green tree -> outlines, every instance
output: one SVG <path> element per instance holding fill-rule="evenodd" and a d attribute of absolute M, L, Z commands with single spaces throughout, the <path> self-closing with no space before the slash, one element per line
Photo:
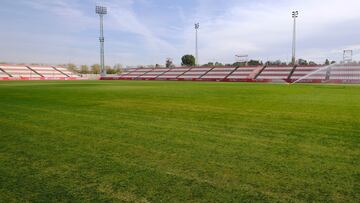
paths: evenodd
<path fill-rule="evenodd" d="M 79 72 L 79 71 L 76 65 L 71 63 L 67 64 L 64 64 L 66 65 L 62 66 L 70 71 L 75 72 Z"/>
<path fill-rule="evenodd" d="M 266 64 L 269 65 L 276 65 L 274 66 L 278 65 L 281 65 L 285 63 L 280 60 L 275 60 L 277 61 L 267 61 Z"/>
<path fill-rule="evenodd" d="M 231 65 L 234 66 L 238 67 L 238 66 L 242 67 L 246 66 L 246 62 L 236 62 Z"/>
<path fill-rule="evenodd" d="M 214 66 L 214 63 L 212 62 L 207 62 L 209 63 L 202 65 L 205 67 L 209 67 Z"/>
<path fill-rule="evenodd" d="M 258 60 L 250 60 L 248 63 L 249 66 L 256 66 L 263 65 L 261 64 L 263 63 Z"/>
<path fill-rule="evenodd" d="M 299 59 L 298 62 L 299 65 L 308 65 L 308 64 L 307 60 L 301 59 Z"/>
<path fill-rule="evenodd" d="M 167 58 L 166 61 L 165 65 L 167 69 L 168 68 L 172 68 L 175 67 L 171 58 Z"/>
<path fill-rule="evenodd" d="M 115 69 L 123 69 L 123 65 L 121 64 L 116 64 L 112 67 Z"/>
<path fill-rule="evenodd" d="M 330 61 L 327 59 L 326 58 L 325 65 L 330 65 Z"/>
<path fill-rule="evenodd" d="M 273 63 L 276 63 L 273 65 L 281 65 L 283 62 L 281 60 L 277 60 Z"/>
<path fill-rule="evenodd" d="M 181 58 L 182 62 L 182 65 L 185 66 L 195 66 L 195 57 L 192 55 L 185 55 Z"/>
<path fill-rule="evenodd" d="M 88 74 L 89 72 L 89 67 L 86 65 L 81 65 L 80 68 L 80 73 L 83 74 Z"/>
<path fill-rule="evenodd" d="M 215 62 L 215 66 L 225 66 L 223 64 L 219 62 Z"/>
<path fill-rule="evenodd" d="M 99 64 L 95 64 L 91 66 L 91 73 L 94 74 L 100 74 L 100 65 Z"/>
<path fill-rule="evenodd" d="M 331 61 L 331 64 L 335 64 L 337 62 L 335 61 Z"/>
<path fill-rule="evenodd" d="M 110 66 L 105 66 L 106 73 L 109 74 L 116 74 L 116 70 L 114 69 Z"/>
<path fill-rule="evenodd" d="M 121 64 L 115 64 L 113 67 L 113 68 L 115 72 L 115 74 L 118 74 L 123 72 L 123 65 Z"/>

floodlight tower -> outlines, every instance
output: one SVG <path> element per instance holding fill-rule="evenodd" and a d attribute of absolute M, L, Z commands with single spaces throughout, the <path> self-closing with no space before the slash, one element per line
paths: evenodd
<path fill-rule="evenodd" d="M 237 62 L 242 63 L 246 62 L 245 63 L 245 66 L 248 66 L 248 56 L 249 58 L 248 54 L 244 55 L 235 55 L 236 59 L 237 57 Z"/>
<path fill-rule="evenodd" d="M 352 61 L 353 54 L 353 50 L 344 50 L 343 53 L 343 62 L 346 63 L 351 63 Z"/>
<path fill-rule="evenodd" d="M 105 64 L 104 57 L 104 41 L 105 41 L 103 29 L 103 16 L 107 14 L 107 8 L 103 6 L 96 6 L 96 13 L 99 14 L 100 18 L 100 38 L 99 36 L 100 44 L 100 56 L 101 72 L 101 76 L 106 76 L 106 72 L 104 62 Z"/>
<path fill-rule="evenodd" d="M 292 13 L 292 17 L 294 21 L 293 28 L 293 35 L 292 50 L 292 64 L 295 65 L 296 65 L 296 19 L 298 18 L 299 12 L 297 11 L 293 11 Z"/>
<path fill-rule="evenodd" d="M 197 67 L 199 62 L 198 49 L 198 30 L 200 26 L 200 25 L 199 23 L 195 23 L 196 38 L 195 45 L 195 56 L 196 58 L 195 63 Z"/>

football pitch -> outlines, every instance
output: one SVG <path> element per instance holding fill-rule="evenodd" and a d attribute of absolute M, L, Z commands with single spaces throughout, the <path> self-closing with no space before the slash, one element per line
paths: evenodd
<path fill-rule="evenodd" d="M 357 202 L 360 198 L 360 85 L 297 85 L 237 83 L 173 82 L 130 81 L 0 81 L 0 202 L 213 202 Z"/>

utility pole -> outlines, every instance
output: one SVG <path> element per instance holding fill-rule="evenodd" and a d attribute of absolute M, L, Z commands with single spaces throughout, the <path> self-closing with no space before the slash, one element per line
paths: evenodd
<path fill-rule="evenodd" d="M 96 13 L 99 14 L 100 18 L 100 38 L 99 36 L 100 44 L 100 68 L 101 76 L 106 76 L 105 64 L 104 55 L 104 40 L 105 42 L 103 27 L 103 16 L 107 14 L 107 8 L 103 6 L 96 6 Z"/>
<path fill-rule="evenodd" d="M 198 48 L 198 30 L 200 26 L 200 25 L 199 23 L 195 23 L 195 28 L 196 34 L 195 38 L 196 36 L 195 45 L 195 56 L 196 58 L 195 63 L 197 67 L 199 64 Z"/>
<path fill-rule="evenodd" d="M 292 64 L 295 65 L 296 65 L 296 18 L 298 18 L 299 12 L 297 11 L 293 11 L 292 13 L 292 17 L 294 21 L 293 28 L 293 35 L 292 50 Z"/>

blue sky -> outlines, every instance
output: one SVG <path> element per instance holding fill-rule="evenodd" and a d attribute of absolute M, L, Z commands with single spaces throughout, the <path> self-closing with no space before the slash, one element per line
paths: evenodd
<path fill-rule="evenodd" d="M 108 8 L 109 13 L 105 18 L 105 40 L 106 62 L 111 65 L 118 63 L 125 65 L 153 64 L 158 63 L 163 64 L 166 58 L 173 58 L 175 63 L 179 64 L 182 54 L 194 54 L 194 22 L 200 22 L 199 40 L 200 63 L 206 63 L 210 61 L 219 61 L 227 63 L 235 62 L 235 54 L 249 54 L 250 58 L 265 60 L 275 60 L 279 59 L 289 61 L 291 57 L 291 42 L 292 26 L 291 11 L 297 9 L 300 13 L 298 20 L 298 57 L 321 62 L 328 58 L 334 60 L 341 60 L 343 49 L 354 49 L 354 59 L 360 60 L 360 0 L 304 0 L 300 1 L 284 0 L 229 0 L 225 1 L 213 0 L 104 0 L 103 2 Z M 43 63 L 54 64 L 65 63 L 88 64 L 99 63 L 99 20 L 93 9 L 98 2 L 94 0 L 3 0 L 0 9 L 0 23 L 2 28 L 0 34 L 0 61 L 15 63 Z"/>

